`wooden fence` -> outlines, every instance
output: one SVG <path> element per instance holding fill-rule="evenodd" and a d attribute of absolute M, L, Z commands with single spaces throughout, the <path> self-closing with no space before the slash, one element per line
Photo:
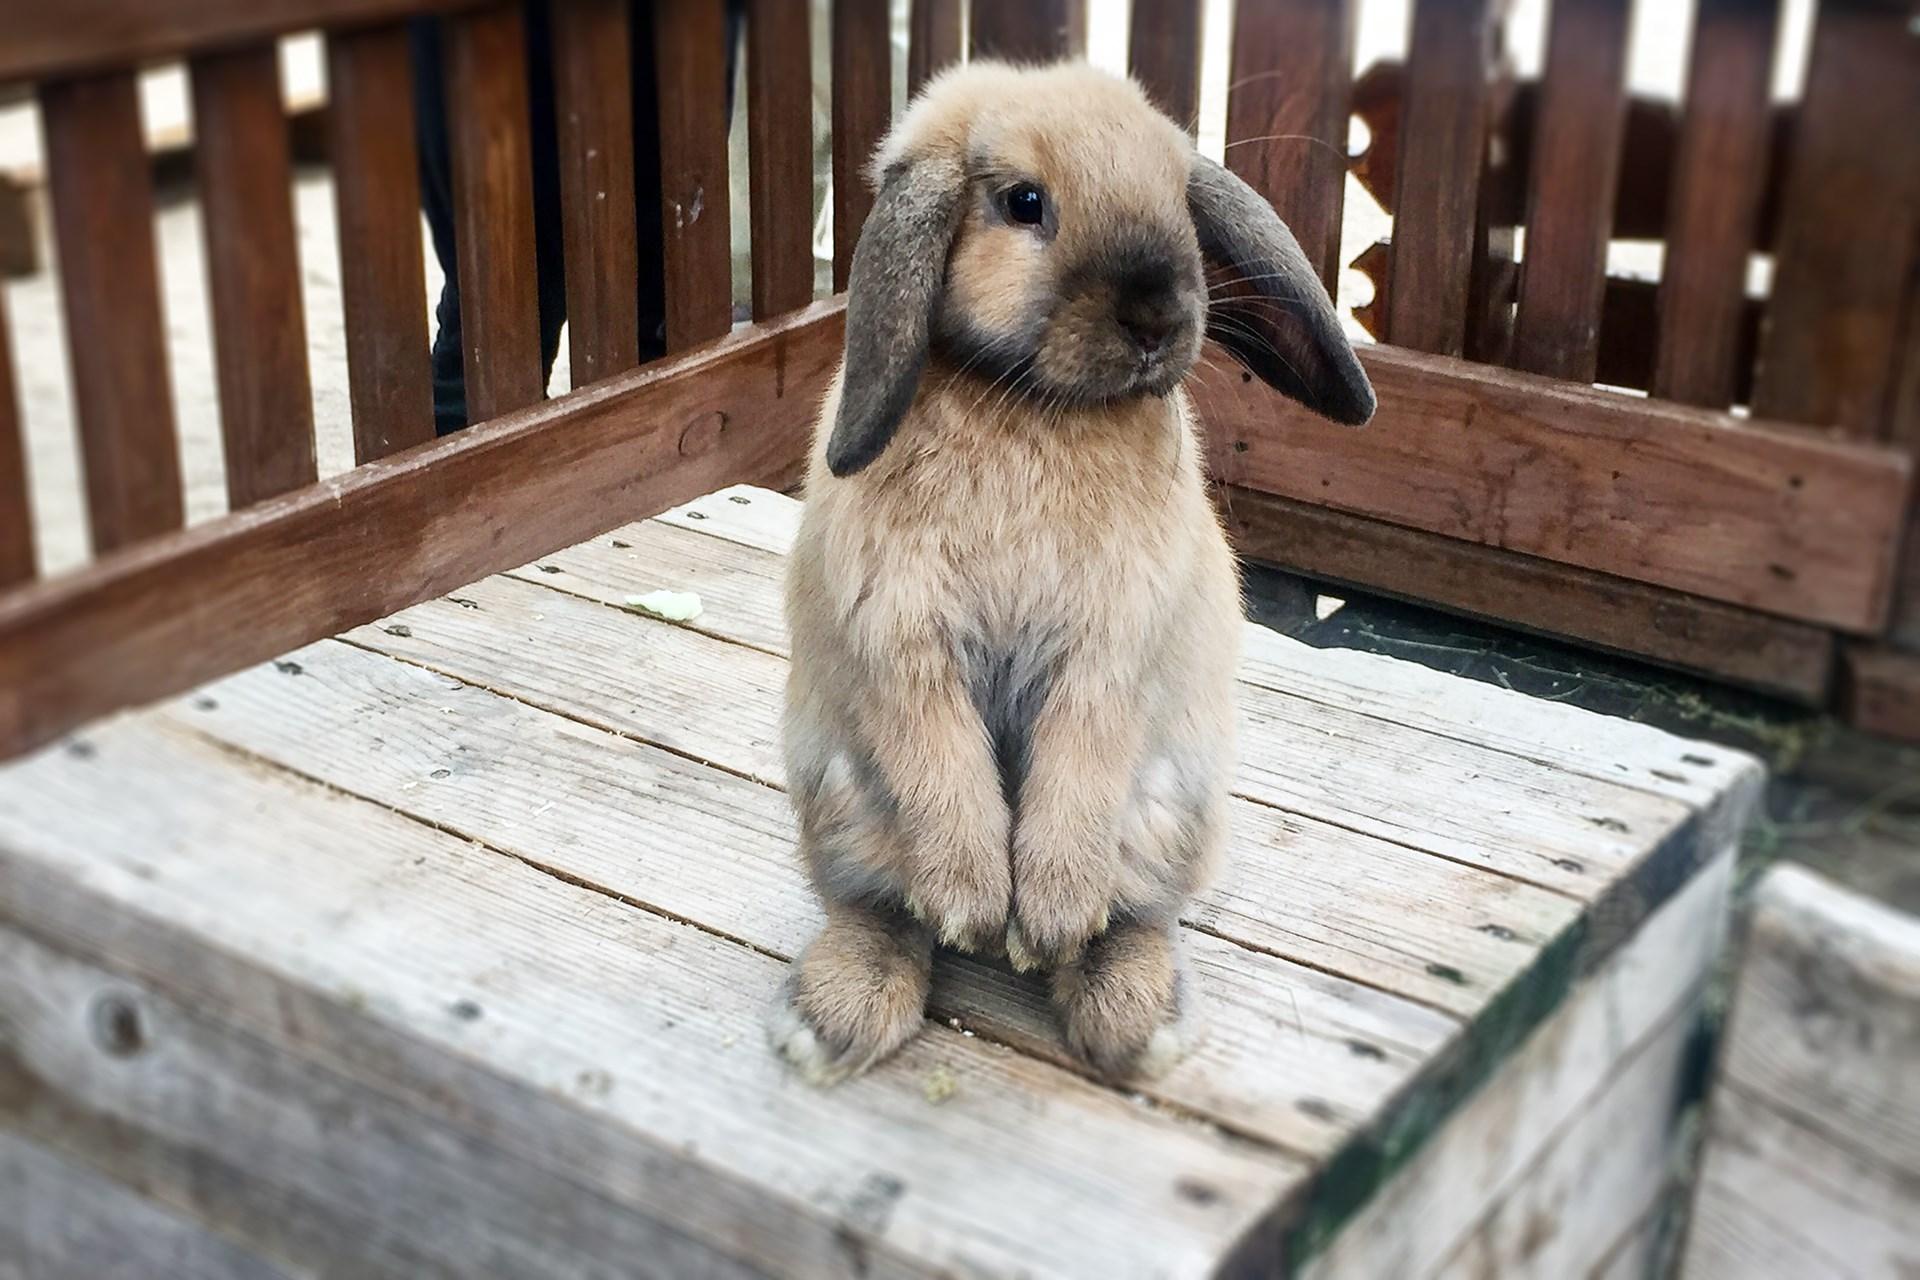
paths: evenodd
<path fill-rule="evenodd" d="M 16 403 L 0 324 L 0 755 L 21 752 L 111 709 L 156 698 L 436 595 L 730 482 L 790 485 L 841 338 L 839 302 L 812 298 L 808 29 L 798 4 L 753 0 L 746 25 L 754 322 L 731 325 L 725 138 L 718 107 L 725 74 L 721 0 L 554 0 L 571 361 L 582 390 L 542 401 L 522 8 L 497 0 L 3 0 L 0 83 L 38 86 L 96 564 L 60 580 L 36 582 Z M 1888 122 L 1920 119 L 1920 44 L 1892 0 L 1822 0 L 1804 97 L 1782 112 L 1766 98 L 1778 7 L 1770 0 L 1701 0 L 1688 96 L 1679 110 L 1629 101 L 1623 85 L 1628 0 L 1556 0 L 1541 82 L 1516 85 L 1502 47 L 1502 0 L 1418 0 L 1406 64 L 1351 77 L 1355 5 L 1348 0 L 1240 0 L 1227 76 L 1228 162 L 1281 210 L 1331 285 L 1340 267 L 1349 116 L 1368 120 L 1373 144 L 1350 165 L 1395 217 L 1391 244 L 1362 255 L 1378 293 L 1362 316 L 1383 342 L 1363 354 L 1382 396 L 1372 429 L 1340 432 L 1234 374 L 1208 374 L 1198 389 L 1231 527 L 1246 551 L 1298 570 L 1653 658 L 1816 703 L 1830 698 L 1841 652 L 1858 715 L 1875 728 L 1920 732 L 1920 539 L 1910 502 L 1920 409 L 1920 133 Z M 135 72 L 174 58 L 191 70 L 231 515 L 186 530 Z M 318 483 L 275 39 L 325 31 L 357 469 Z M 434 441 L 405 20 L 443 12 L 471 430 Z M 870 197 L 856 173 L 890 117 L 888 4 L 834 0 L 832 22 L 835 283 L 840 284 Z M 915 84 L 963 50 L 1027 59 L 1072 52 L 1085 37 L 1082 6 L 1064 0 L 914 0 L 908 75 Z M 641 367 L 630 290 L 636 251 L 626 32 L 650 21 L 657 58 L 668 358 Z M 1170 113 L 1191 120 L 1202 83 L 1200 13 L 1185 0 L 1134 0 L 1131 65 Z M 1666 270 L 1658 283 L 1609 279 L 1606 248 L 1617 235 L 1664 239 Z M 1749 254 L 1772 251 L 1772 291 L 1747 296 Z M 1590 386 L 1599 379 L 1652 389 L 1655 399 Z"/>

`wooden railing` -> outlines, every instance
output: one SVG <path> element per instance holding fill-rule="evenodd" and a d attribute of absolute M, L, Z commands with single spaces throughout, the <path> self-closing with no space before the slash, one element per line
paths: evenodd
<path fill-rule="evenodd" d="M 570 358 L 579 392 L 543 403 L 522 7 L 494 0 L 74 0 L 59 6 L 0 0 L 0 81 L 37 84 L 77 398 L 76 409 L 97 564 L 57 582 L 35 582 L 19 423 L 0 314 L 0 587 L 0 755 L 26 750 L 97 714 L 168 694 L 735 481 L 791 484 L 840 339 L 838 304 L 813 300 L 809 22 L 798 2 L 751 0 L 745 47 L 754 323 L 731 325 L 722 0 L 553 0 Z M 1920 555 L 1901 560 L 1920 425 L 1919 135 L 1885 123 L 1920 117 L 1920 77 L 1901 5 L 1825 0 L 1790 140 L 1765 99 L 1775 23 L 1769 0 L 1701 0 L 1689 97 L 1678 113 L 1629 104 L 1623 85 L 1627 0 L 1556 0 L 1542 83 L 1515 85 L 1501 47 L 1504 0 L 1418 0 L 1405 67 L 1351 76 L 1356 0 L 1241 0 L 1226 88 L 1229 163 L 1280 209 L 1331 286 L 1341 270 L 1348 118 L 1373 125 L 1373 148 L 1351 165 L 1395 216 L 1391 245 L 1364 256 L 1380 294 L 1363 315 L 1386 344 L 1365 353 L 1383 408 L 1368 432 L 1339 432 L 1233 375 L 1196 383 L 1231 526 L 1247 550 L 1290 567 L 1651 657 L 1816 702 L 1829 696 L 1839 636 L 1920 645 Z M 190 68 L 231 516 L 185 531 L 135 75 L 143 64 L 177 58 Z M 329 140 L 342 263 L 356 471 L 318 484 L 275 39 L 316 27 L 327 35 Z M 406 19 L 444 15 L 470 431 L 434 440 Z M 888 6 L 879 0 L 832 2 L 834 283 L 840 285 L 871 195 L 858 174 L 890 115 Z M 914 86 L 962 52 L 1045 58 L 1076 50 L 1086 24 L 1075 0 L 914 0 L 907 71 Z M 654 24 L 668 358 L 640 368 L 628 24 Z M 1130 63 L 1163 108 L 1191 123 L 1202 91 L 1199 6 L 1182 0 L 1134 0 Z M 1670 174 L 1646 218 L 1666 240 L 1667 271 L 1656 288 L 1607 278 L 1607 248 L 1647 197 L 1648 120 L 1663 119 Z M 1633 331 L 1644 379 L 1668 404 L 1586 386 L 1623 361 Z M 1778 262 L 1769 298 L 1746 298 L 1746 266 L 1766 227 Z M 1867 665 L 1898 699 L 1905 668 L 1882 646 Z M 1727 412 L 1749 385 L 1751 417 Z"/>

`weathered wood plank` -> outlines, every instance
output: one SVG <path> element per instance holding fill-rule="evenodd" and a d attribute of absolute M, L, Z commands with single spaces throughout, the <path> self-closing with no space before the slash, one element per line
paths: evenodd
<path fill-rule="evenodd" d="M 762 321 L 806 305 L 813 299 L 814 271 L 811 243 L 813 204 L 812 143 L 812 63 L 810 23 L 805 8 L 781 0 L 751 0 L 747 23 L 747 98 L 749 145 L 753 316 Z"/>
<path fill-rule="evenodd" d="M 122 74 L 42 85 L 40 98 L 76 420 L 81 446 L 90 532 L 96 555 L 179 528 L 184 520 L 184 501 L 175 435 L 153 223 L 154 210 L 134 76 Z"/>
<path fill-rule="evenodd" d="M 874 193 L 867 180 L 866 167 L 884 133 L 890 116 L 891 54 L 887 0 L 831 0 L 831 33 L 833 286 L 836 292 L 844 291 L 861 228 L 873 207 Z"/>
<path fill-rule="evenodd" d="M 1685 107 L 1674 157 L 1669 220 L 1659 299 L 1659 345 L 1652 386 L 1655 395 L 1712 408 L 1726 408 L 1736 395 L 1748 259 L 1756 243 L 1759 209 L 1766 182 L 1771 119 L 1768 102 L 1779 0 L 1703 0 L 1696 11 Z"/>
<path fill-rule="evenodd" d="M 1495 0 L 1417 0 L 1414 11 L 1403 111 L 1399 125 L 1393 260 L 1397 282 L 1388 324 L 1389 341 L 1414 350 L 1456 356 L 1463 354 L 1480 179 L 1485 155 Z"/>
<path fill-rule="evenodd" d="M 1085 54 L 1086 24 L 1085 0 L 971 0 L 969 30 L 972 57 L 1021 62 L 1044 62 Z"/>
<path fill-rule="evenodd" d="M 1824 1132 L 1732 1088 L 1722 1088 L 1714 1100 L 1714 1132 L 1699 1174 L 1681 1269 L 1682 1280 L 1802 1280 L 1806 1277 L 1898 1277 L 1910 1271 L 1920 1253 L 1913 1212 L 1920 1181 L 1899 1180 L 1852 1149 L 1832 1142 Z"/>
<path fill-rule="evenodd" d="M 1458 1241 L 1523 1183 L 1530 1166 L 1553 1138 L 1606 1090 L 1622 1058 L 1695 1003 L 1722 936 L 1735 855 L 1731 847 L 1722 850 L 1563 1006 L 1500 1065 L 1498 1074 L 1451 1118 L 1446 1137 L 1418 1153 L 1334 1235 L 1340 1223 L 1305 1224 L 1303 1246 L 1327 1246 L 1301 1272 L 1311 1280 L 1373 1280 L 1377 1277 L 1417 1274 L 1428 1259 L 1428 1240 Z"/>
<path fill-rule="evenodd" d="M 963 22 L 966 10 L 966 0 L 912 0 L 909 6 L 908 67 L 907 87 L 909 98 L 917 94 L 927 81 L 944 68 L 961 61 L 964 47 Z"/>
<path fill-rule="evenodd" d="M 1786 183 L 1774 279 L 1753 405 L 1756 415 L 1829 426 L 1860 437 L 1880 435 L 1886 398 L 1895 374 L 1896 341 L 1910 265 L 1920 248 L 1920 131 L 1885 128 L 1887 121 L 1920 119 L 1920 56 L 1906 7 L 1877 0 L 1831 0 L 1820 7 Z"/>
<path fill-rule="evenodd" d="M 317 478 L 312 397 L 292 192 L 292 164 L 281 90 L 278 48 L 271 43 L 200 55 L 190 63 L 197 169 L 205 241 L 221 428 L 229 507 L 235 510 L 312 483 Z"/>
<path fill-rule="evenodd" d="M 1920 653 L 1879 645 L 1851 644 L 1842 648 L 1842 708 L 1849 724 L 1864 731 L 1910 742 L 1920 742 Z"/>
<path fill-rule="evenodd" d="M 1621 1225 L 1640 1221 L 1673 1190 L 1668 1179 L 1681 1145 L 1677 1113 L 1702 1010 L 1686 1001 L 1643 1043 L 1616 1059 L 1611 1074 L 1584 1106 L 1553 1134 L 1516 1183 L 1433 1274 L 1437 1280 L 1477 1280 L 1484 1277 L 1591 1277 L 1606 1261 Z"/>
<path fill-rule="evenodd" d="M 831 302 L 677 360 L 637 371 L 381 466 L 364 467 L 323 486 L 226 517 L 57 583 L 36 585 L 0 600 L 0 757 L 17 754 L 106 711 L 150 700 L 381 616 L 725 483 L 745 478 L 783 485 L 796 473 L 822 390 L 838 360 L 842 338 L 840 305 Z"/>
<path fill-rule="evenodd" d="M 1272 0 L 1236 5 L 1230 87 L 1227 105 L 1227 165 L 1274 205 L 1317 270 L 1330 295 L 1337 296 L 1350 112 L 1350 85 L 1355 29 L 1351 0 Z M 1197 69 L 1199 5 L 1175 3 L 1169 7 L 1189 16 L 1194 28 L 1193 58 Z"/>
<path fill-rule="evenodd" d="M 0 1216 L 0 1275 L 12 1280 L 282 1280 L 288 1274 L 207 1230 L 204 1226 L 108 1178 L 5 1129 L 0 1129 L 0 1203 L 8 1207 Z M 0 985 L 11 985 L 12 971 L 0 977 Z"/>
<path fill-rule="evenodd" d="M 0 589 L 34 578 L 37 570 L 23 427 L 14 376 L 14 356 L 9 334 L 5 294 L 0 292 Z"/>
<path fill-rule="evenodd" d="M 1128 27 L 1128 64 L 1130 74 L 1145 88 L 1153 104 L 1192 133 L 1197 127 L 1202 50 L 1202 6 L 1183 0 L 1133 0 Z M 1236 24 L 1245 23 L 1244 10 L 1236 10 Z M 1239 82 L 1244 74 L 1236 65 L 1232 80 Z M 1243 37 L 1236 35 L 1236 47 Z M 1229 138 L 1234 134 L 1230 123 Z"/>
<path fill-rule="evenodd" d="M 340 245 L 341 281 L 356 462 L 367 462 L 434 439 L 434 426 L 413 99 L 407 33 L 404 26 L 336 33 L 327 37 L 328 133 Z"/>
<path fill-rule="evenodd" d="M 1546 376 L 1590 383 L 1596 373 L 1601 307 L 1624 122 L 1629 0 L 1557 0 L 1552 9 L 1539 109 L 1535 123 L 1526 232 L 1512 358 L 1515 367 Z"/>
<path fill-rule="evenodd" d="M 1571 923 L 1579 908 L 1562 897 L 1263 805 L 1236 802 L 1232 818 L 1236 853 L 1219 885 L 1194 905 L 1191 921 L 1227 938 L 1459 1013 L 1473 1013 L 1521 973 L 1536 949 Z M 388 623 L 353 632 L 352 641 L 568 717 L 776 787 L 783 782 L 777 746 L 783 663 L 764 655 L 733 652 L 717 641 L 527 587 L 476 583 L 454 603 L 436 602 L 404 612 Z M 439 807 L 445 786 L 424 797 L 407 788 L 419 774 L 383 776 L 377 794 L 352 753 L 322 752 L 311 744 L 350 741 L 381 703 L 371 694 L 303 685 L 289 689 L 263 675 L 241 678 L 255 712 L 244 720 L 246 749 L 385 803 L 410 808 L 432 803 L 431 819 L 468 829 L 498 809 L 492 794 L 509 795 L 494 842 L 529 853 L 544 846 L 516 815 L 541 804 L 510 779 L 462 786 Z M 769 892 L 799 884 L 790 823 L 782 805 L 753 790 L 730 801 L 753 818 L 740 838 L 769 865 Z M 696 895 L 670 908 L 731 930 L 753 927 L 730 902 L 733 890 L 701 883 L 674 892 Z M 434 685 L 330 655 L 328 662 L 424 695 Z M 618 841 L 573 870 L 592 877 L 617 875 L 625 845 Z M 509 738 L 541 740 L 551 722 L 519 711 Z M 501 753 L 491 734 L 477 740 L 455 734 L 471 760 Z M 277 726 L 266 706 L 274 698 L 309 708 Z M 587 753 L 568 753 L 579 777 L 598 777 L 605 771 Z M 794 938 L 756 937 L 758 944 L 788 953 Z M 810 906 L 795 910 L 793 929 L 803 932 L 813 919 Z M 644 703 L 633 697 L 635 667 L 646 671 Z M 356 710 L 337 714 L 319 700 L 328 693 Z M 537 656 L 561 647 L 572 656 L 560 663 Z M 1355 878 L 1372 887 L 1356 898 Z"/>
<path fill-rule="evenodd" d="M 1897 532 L 1905 526 L 1912 460 L 1894 451 L 1830 440 L 1792 429 L 1377 345 L 1360 355 L 1381 397 L 1374 423 L 1358 433 L 1321 420 L 1261 385 L 1249 385 L 1225 360 L 1197 375 L 1193 400 L 1207 429 L 1213 472 L 1225 482 L 1840 629 L 1868 633 L 1883 627 L 1891 599 Z"/>
<path fill-rule="evenodd" d="M 0 928 L 0 1010 L 9 1024 L 7 1125 L 101 1171 L 86 1175 L 114 1201 L 119 1220 L 100 1223 L 105 1237 L 72 1239 L 69 1249 L 100 1254 L 109 1242 L 120 1251 L 101 1270 L 31 1273 L 82 1277 L 171 1275 L 197 1280 L 223 1261 L 241 1275 L 350 1273 L 367 1277 L 500 1274 L 554 1279 L 602 1273 L 609 1259 L 645 1257 L 658 1274 L 736 1280 L 762 1275 L 533 1161 L 508 1152 L 487 1135 L 434 1124 L 414 1108 L 224 1024 L 224 1010 L 195 1008 L 14 931 Z M 183 1244 L 207 1255 L 207 1271 L 170 1267 Z M 42 1235 L 74 1211 L 50 1204 Z M 115 1040 L 102 1047 L 102 1010 L 112 1010 Z M 144 1202 L 120 1184 L 132 1184 L 166 1205 Z M 149 1234 L 154 1218 L 175 1224 L 171 1233 Z M 8 1140 L 0 1129 L 0 1169 Z"/>
<path fill-rule="evenodd" d="M 1643 658 L 1755 688 L 1810 706 L 1825 706 L 1833 684 L 1836 644 L 1831 631 L 1568 565 L 1423 532 L 1243 488 L 1223 487 L 1219 505 L 1240 554 L 1306 575 Z"/>
<path fill-rule="evenodd" d="M 549 9 L 555 66 L 553 75 L 561 193 L 571 384 L 580 387 L 635 366 L 639 360 L 639 320 L 633 284 L 638 271 L 630 5 L 623 0 L 567 0 Z"/>
<path fill-rule="evenodd" d="M 664 0 L 652 6 L 659 115 L 662 216 L 665 249 L 667 349 L 675 352 L 728 333 L 733 323 L 726 120 L 720 106 L 726 101 L 727 29 L 722 0 Z"/>
<path fill-rule="evenodd" d="M 63 6 L 22 5 L 8 15 L 8 39 L 0 49 L 0 81 L 51 79 L 81 72 L 122 69 L 217 44 L 242 44 L 277 35 L 318 28 L 372 25 L 421 13 L 465 7 L 479 0 L 172 0 L 161 6 L 146 0 L 87 0 Z"/>
<path fill-rule="evenodd" d="M 483 422 L 538 402 L 545 392 L 537 308 L 537 271 L 524 22 L 519 4 L 497 4 L 450 19 L 444 26 L 447 99 L 466 402 L 470 422 Z"/>
<path fill-rule="evenodd" d="M 484 1129 L 497 1144 L 750 1265 L 780 1272 L 839 1270 L 853 1251 L 885 1275 L 957 1270 L 1196 1271 L 1300 1185 L 1300 1164 L 1138 1105 L 1059 1070 L 935 1024 L 886 1069 L 827 1093 L 795 1086 L 758 1040 L 761 1011 L 785 972 L 777 959 L 577 886 L 401 816 L 243 762 L 189 735 L 134 721 L 88 736 L 94 753 L 47 752 L 17 769 L 0 795 L 0 903 L 32 909 L 36 929 L 76 956 L 196 1002 L 217 1003 L 229 1024 L 397 1099 L 460 1133 Z M 256 812 L 272 812 L 276 857 L 262 858 L 248 829 Z M 113 777 L 117 804 L 78 806 L 104 775 Z M 924 1082 L 937 1072 L 952 1088 L 945 1104 L 929 1101 Z M 799 1189 L 789 1197 L 766 1197 L 767 1185 Z M 678 812 L 671 801 L 656 801 L 656 818 Z"/>

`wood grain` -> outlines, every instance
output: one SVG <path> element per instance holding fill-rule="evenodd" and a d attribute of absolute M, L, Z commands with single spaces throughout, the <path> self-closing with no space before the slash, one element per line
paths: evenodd
<path fill-rule="evenodd" d="M 1188 0 L 1133 0 L 1128 32 L 1128 61 L 1130 74 L 1143 85 L 1154 105 L 1192 133 L 1197 129 L 1202 48 L 1201 43 L 1202 7 Z M 1242 74 L 1236 69 L 1234 79 L 1239 80 Z M 1229 139 L 1235 136 L 1229 125 Z"/>
<path fill-rule="evenodd" d="M 1703 0 L 1696 13 L 1686 100 L 1673 162 L 1672 192 L 1659 300 L 1659 345 L 1651 384 L 1655 395 L 1712 408 L 1726 408 L 1736 397 L 1747 295 L 1746 278 L 1766 178 L 1771 120 L 1768 101 L 1779 0 Z"/>
<path fill-rule="evenodd" d="M 1355 17 L 1351 0 L 1268 0 L 1236 6 L 1227 123 L 1227 166 L 1270 201 L 1295 235 L 1332 296 L 1338 293 Z M 1172 8 L 1191 12 L 1197 29 L 1197 6 L 1173 4 Z"/>
<path fill-rule="evenodd" d="M 341 280 L 356 461 L 364 463 L 434 439 L 434 427 L 414 109 L 407 32 L 402 26 L 334 33 L 327 38 L 328 134 L 340 246 Z"/>
<path fill-rule="evenodd" d="M 344 28 L 388 22 L 416 14 L 471 6 L 481 0 L 172 0 L 160 5 L 147 0 L 80 0 L 66 5 L 23 4 L 10 7 L 7 17 L 7 39 L 0 47 L 0 82 L 62 78 L 89 72 L 116 71 L 217 45 L 241 45 L 273 36 L 317 28 Z"/>
<path fill-rule="evenodd" d="M 1480 179 L 1485 155 L 1494 20 L 1488 0 L 1416 0 L 1402 114 L 1399 124 L 1393 254 L 1396 288 L 1388 323 L 1389 341 L 1414 350 L 1456 356 L 1463 353 Z"/>
<path fill-rule="evenodd" d="M 1546 376 L 1586 382 L 1594 381 L 1612 211 L 1621 155 L 1629 7 L 1627 0 L 1557 0 L 1552 9 L 1544 79 L 1533 139 L 1525 242 L 1512 361 L 1514 367 Z"/>
<path fill-rule="evenodd" d="M 1920 1180 L 1920 1096 L 1912 1087 L 1912 1065 L 1920 1051 L 1920 920 L 1831 884 L 1806 869 L 1785 864 L 1770 871 L 1758 887 L 1708 1118 L 1705 1152 L 1690 1221 L 1683 1274 L 1705 1280 L 1733 1277 L 1896 1274 L 1920 1253 L 1920 1226 L 1909 1211 Z"/>
<path fill-rule="evenodd" d="M 517 415 L 408 456 L 213 522 L 53 584 L 38 584 L 0 600 L 0 756 L 17 754 L 107 711 L 161 697 L 322 635 L 329 635 L 743 477 L 780 485 L 796 480 L 817 404 L 841 350 L 840 307 L 828 303 L 786 321 Z"/>
<path fill-rule="evenodd" d="M 812 162 L 812 59 L 810 23 L 805 9 L 782 0 L 751 0 L 747 20 L 747 95 L 749 147 L 753 317 L 762 321 L 805 306 L 813 300 L 812 226 L 814 202 Z"/>
<path fill-rule="evenodd" d="M 1843 715 L 1853 728 L 1906 742 L 1920 743 L 1920 653 L 1880 645 L 1852 644 L 1843 649 Z"/>
<path fill-rule="evenodd" d="M 1875 0 L 1837 0 L 1821 5 L 1783 200 L 1776 269 L 1753 406 L 1757 415 L 1838 428 L 1846 434 L 1876 438 L 1895 371 L 1895 353 L 1908 274 L 1920 245 L 1920 131 L 1885 128 L 1888 121 L 1920 119 L 1920 42 L 1911 35 L 1907 7 Z"/>
<path fill-rule="evenodd" d="M 836 292 L 845 290 L 854 250 L 862 227 L 873 206 L 874 195 L 865 168 L 884 134 L 890 115 L 891 78 L 889 70 L 891 57 L 887 0 L 832 0 L 831 27 L 833 285 Z"/>
<path fill-rule="evenodd" d="M 1371 426 L 1356 432 L 1320 420 L 1219 360 L 1193 384 L 1216 475 L 1226 482 L 1838 629 L 1871 634 L 1885 625 L 1895 571 L 1895 539 L 1905 525 L 1912 460 L 1892 450 L 1831 441 L 1801 431 L 1376 345 L 1360 353 L 1381 399 Z"/>
<path fill-rule="evenodd" d="M 1367 519 L 1318 505 L 1235 488 L 1224 491 L 1221 504 L 1230 533 L 1240 554 L 1313 577 L 1642 658 L 1754 688 L 1810 706 L 1824 706 L 1832 687 L 1836 642 L 1827 630 L 1572 566 Z"/>
<path fill-rule="evenodd" d="M 537 280 L 524 22 L 519 4 L 506 4 L 456 16 L 444 25 L 449 130 L 468 421 L 483 422 L 540 401 L 544 391 L 537 303 Z"/>
<path fill-rule="evenodd" d="M 727 30 L 722 0 L 664 0 L 652 6 L 659 109 L 662 221 L 665 246 L 667 348 L 672 353 L 726 334 L 733 325 L 726 122 L 722 108 L 726 100 Z"/>
<path fill-rule="evenodd" d="M 90 530 L 96 555 L 181 527 L 184 514 L 155 244 L 154 214 L 135 78 L 129 73 L 43 85 L 40 97 L 76 419 L 80 439 Z"/>
<path fill-rule="evenodd" d="M 1527 1171 L 1612 1081 L 1622 1059 L 1695 1002 L 1723 937 L 1734 859 L 1730 845 L 1718 851 L 1636 934 L 1629 945 L 1604 966 L 1502 1064 L 1499 1073 L 1454 1115 L 1447 1135 L 1401 1164 L 1394 1179 L 1345 1219 L 1329 1223 L 1307 1222 L 1299 1231 L 1313 1255 L 1299 1271 L 1306 1280 L 1364 1280 L 1421 1273 L 1434 1261 L 1427 1252 L 1431 1239 L 1455 1243 L 1510 1196 L 1524 1193 Z"/>
<path fill-rule="evenodd" d="M 631 1218 L 669 1223 L 692 1247 L 774 1275 L 851 1273 L 850 1250 L 877 1274 L 1155 1269 L 1190 1274 L 1302 1183 L 1304 1163 L 1150 1108 L 1047 1064 L 935 1023 L 894 1061 L 846 1090 L 799 1089 L 763 1043 L 765 1006 L 787 973 L 781 960 L 381 808 L 297 780 L 180 730 L 141 722 L 96 735 L 91 760 L 50 752 L 16 775 L 0 803 L 0 883 L 8 916 L 33 903 L 35 930 L 77 958 L 167 992 L 191 972 L 191 997 L 281 1062 L 307 1064 L 417 1112 L 450 1145 L 475 1142 L 535 1167 L 522 1198 L 548 1210 L 546 1232 L 566 1236 L 576 1219 L 552 1209 L 584 1194 Z M 686 856 L 670 825 L 684 809 L 656 794 L 636 832 L 658 853 L 628 870 Z M 49 829 L 38 814 L 96 786 L 111 771 L 121 801 Z M 275 858 L 235 831 L 235 813 L 273 813 Z M 117 851 L 138 847 L 152 880 L 133 875 Z M 951 1082 L 944 1105 L 928 1100 L 929 1077 Z M 136 1058 L 118 1074 L 138 1080 L 149 1063 Z M 313 1133 L 288 1158 L 325 1148 Z M 178 839 L 148 841 L 162 823 Z M 1106 1158 L 1127 1150 L 1131 1172 Z M 418 1221 L 386 1208 L 383 1222 Z"/>
<path fill-rule="evenodd" d="M 268 44 L 197 56 L 190 65 L 198 172 L 229 508 L 237 509 L 315 482 L 317 477 L 312 400 L 292 192 L 291 161 L 276 46 Z"/>
<path fill-rule="evenodd" d="M 37 574 L 33 522 L 26 463 L 24 428 L 14 378 L 14 358 L 9 334 L 5 294 L 0 290 L 0 590 L 31 579 Z"/>
<path fill-rule="evenodd" d="M 908 92 L 910 99 L 937 72 L 963 59 L 963 22 L 966 11 L 966 0 L 910 0 L 908 48 Z"/>
<path fill-rule="evenodd" d="M 566 0 L 550 8 L 562 214 L 571 379 L 577 387 L 629 369 L 639 362 L 639 321 L 634 288 L 638 267 L 634 174 L 635 159 L 629 6 L 624 0 Z"/>
<path fill-rule="evenodd" d="M 1019 62 L 1045 62 L 1084 54 L 1086 46 L 1085 0 L 971 0 L 969 25 L 971 56 Z"/>

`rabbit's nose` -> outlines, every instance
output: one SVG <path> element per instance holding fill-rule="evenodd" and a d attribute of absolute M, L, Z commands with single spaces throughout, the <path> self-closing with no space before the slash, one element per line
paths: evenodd
<path fill-rule="evenodd" d="M 1121 326 L 1128 334 L 1143 355 L 1154 355 L 1165 345 L 1177 326 L 1173 318 L 1161 315 L 1122 314 L 1118 319 Z"/>

